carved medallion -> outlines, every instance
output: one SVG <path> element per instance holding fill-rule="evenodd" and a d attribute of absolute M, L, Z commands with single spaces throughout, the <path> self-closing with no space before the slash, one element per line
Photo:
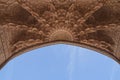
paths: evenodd
<path fill-rule="evenodd" d="M 5 56 L 4 59 L 6 60 L 15 56 L 19 53 L 25 52 L 27 50 L 31 50 L 31 47 L 32 48 L 44 45 L 50 43 L 58 42 L 69 43 L 77 44 L 77 45 L 96 50 L 96 51 L 100 51 L 106 55 L 110 56 L 111 57 L 117 61 L 120 62 L 120 56 L 119 52 L 120 44 L 120 11 L 119 0 L 67 0 L 8 0 L 6 1 L 0 0 L 0 41 L 1 39 L 0 45 L 2 54 L 0 55 Z M 1 62 L 0 64 L 5 64 L 5 62 L 0 61 Z"/>

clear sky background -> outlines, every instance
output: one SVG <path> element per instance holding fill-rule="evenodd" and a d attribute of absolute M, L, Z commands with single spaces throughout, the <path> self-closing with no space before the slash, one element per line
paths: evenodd
<path fill-rule="evenodd" d="M 120 80 L 120 65 L 116 62 L 110 58 L 108 57 L 93 51 L 75 46 L 66 45 L 62 44 L 58 44 L 60 45 L 54 45 L 37 49 L 26 53 L 17 57 L 13 59 L 1 70 L 0 71 L 0 80 Z"/>

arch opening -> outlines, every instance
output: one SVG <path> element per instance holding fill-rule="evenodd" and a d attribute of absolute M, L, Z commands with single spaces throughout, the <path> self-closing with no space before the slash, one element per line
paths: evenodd
<path fill-rule="evenodd" d="M 99 78 L 104 80 L 104 79 L 100 74 L 102 74 L 104 75 L 102 71 L 106 74 L 107 77 L 105 79 L 110 77 L 107 76 L 108 74 L 108 73 L 112 72 L 111 70 L 113 67 L 113 65 L 116 65 L 115 61 L 111 60 L 113 59 L 108 58 L 103 55 L 97 53 L 97 52 L 83 48 L 75 46 L 68 45 L 58 44 L 60 45 L 55 45 L 44 47 L 39 49 L 35 49 L 26 53 L 11 60 L 13 62 L 14 59 L 19 60 L 15 62 L 18 64 L 14 66 L 14 70 L 18 69 L 15 67 L 22 65 L 19 68 L 22 73 L 22 70 L 21 69 L 25 68 L 25 72 L 23 74 L 25 73 L 26 77 L 28 74 L 26 72 L 28 71 L 31 75 L 33 74 L 37 74 L 36 70 L 37 71 L 42 73 L 37 73 L 42 77 L 42 78 L 39 77 L 39 78 L 36 76 L 37 77 L 36 79 L 44 79 L 46 78 L 41 76 L 44 76 L 44 73 L 46 74 L 45 76 L 49 77 L 49 79 L 56 80 L 54 79 L 56 73 L 57 79 L 58 79 L 64 75 L 66 75 L 63 73 L 65 73 L 70 76 L 62 79 L 62 80 L 66 80 L 72 78 L 74 80 L 78 80 L 80 79 L 89 80 L 85 77 L 81 77 L 84 75 L 86 76 L 91 74 L 91 70 L 94 75 L 93 71 L 94 72 L 98 72 L 96 73 L 99 75 L 95 75 L 98 77 L 96 77 L 93 75 L 92 74 L 90 78 L 89 76 L 89 79 L 96 80 L 96 78 L 99 79 Z M 76 73 L 76 71 L 79 71 L 76 77 L 78 78 L 76 78 L 72 75 Z M 23 79 L 22 74 L 21 73 L 20 79 L 24 80 Z M 53 74 L 51 78 L 48 76 L 51 74 Z M 17 74 L 20 73 L 19 71 L 15 74 Z M 42 70 L 45 72 L 40 71 L 38 70 Z M 37 63 L 37 65 L 33 65 L 36 63 Z M 73 73 L 68 73 L 69 71 Z M 28 69 L 27 65 L 28 66 L 30 67 Z M 35 67 L 33 70 L 33 66 Z M 99 70 L 98 68 L 97 66 L 99 66 Z M 87 68 L 87 72 L 86 74 L 86 70 Z M 108 67 L 104 66 L 107 65 Z M 28 65 L 29 63 L 31 65 Z M 67 67 L 68 70 L 66 70 Z M 108 72 L 105 71 L 109 70 L 108 71 Z M 33 73 L 30 72 L 33 71 Z M 101 73 L 99 74 L 98 74 L 99 72 Z M 33 79 L 34 75 L 32 77 Z M 59 50 L 60 52 L 57 51 Z M 24 63 L 23 65 L 21 64 Z M 44 69 L 42 68 L 45 67 Z M 60 74 L 57 73 L 62 73 Z M 31 54 L 31 58 L 30 56 Z M 111 68 L 110 66 L 111 64 Z M 64 67 L 65 69 L 63 69 Z M 32 53 L 33 52 L 35 53 Z M 22 57 L 23 56 L 25 57 Z M 20 58 L 21 57 L 23 58 Z M 113 62 L 115 63 L 112 63 Z M 19 64 L 21 65 L 18 65 Z M 88 67 L 89 66 L 91 67 Z M 117 67 L 118 69 L 118 66 Z M 57 72 L 54 72 L 55 71 Z M 60 71 L 62 72 L 59 72 Z M 54 73 L 51 73 L 52 72 Z M 18 77 L 19 79 L 19 76 Z M 70 77 L 71 76 L 73 77 Z M 47 79 L 46 80 L 49 80 Z"/>
<path fill-rule="evenodd" d="M 5 61 L 0 67 L 0 68 L 4 67 L 6 63 L 10 61 L 12 59 L 20 55 L 25 53 L 26 52 L 36 49 L 48 46 L 52 45 L 61 44 L 71 45 L 80 47 L 85 48 L 90 50 L 95 51 L 99 53 L 109 57 L 116 61 L 116 62 L 120 63 L 119 59 L 115 57 L 115 56 L 110 53 L 103 50 L 98 49 L 95 47 L 83 44 L 75 43 L 74 42 L 62 41 L 57 40 L 53 42 L 43 43 L 45 44 L 39 44 L 28 47 L 18 51 L 19 52 L 16 52 Z"/>

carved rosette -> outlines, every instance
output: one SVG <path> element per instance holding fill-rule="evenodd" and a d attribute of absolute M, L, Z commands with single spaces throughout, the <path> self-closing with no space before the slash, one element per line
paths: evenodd
<path fill-rule="evenodd" d="M 53 41 L 73 41 L 75 42 L 84 44 L 101 49 L 111 53 L 113 51 L 112 46 L 114 46 L 114 45 L 110 43 L 114 43 L 112 39 L 107 35 L 102 33 L 105 29 L 107 30 L 110 24 L 108 25 L 97 25 L 99 26 L 90 25 L 86 24 L 87 19 L 95 12 L 100 9 L 103 5 L 103 1 L 100 2 L 94 1 L 92 6 L 88 5 L 87 4 L 88 9 L 85 7 L 81 7 L 77 5 L 81 4 L 73 0 L 51 0 L 50 2 L 48 1 L 45 5 L 45 10 L 41 13 L 36 12 L 34 8 L 31 8 L 33 5 L 30 6 L 31 3 L 28 1 L 18 0 L 18 3 L 34 17 L 36 18 L 38 22 L 34 25 L 33 26 L 15 25 L 14 28 L 19 30 L 19 32 L 12 41 L 14 42 L 13 47 L 13 51 L 18 49 L 18 50 L 31 46 L 42 43 Z M 111 42 L 102 38 L 102 36 L 109 38 L 110 38 Z M 85 13 L 81 12 L 79 8 L 84 9 L 86 9 Z M 88 2 L 91 4 L 93 2 Z M 18 39 L 15 38 L 18 36 Z M 92 10 L 90 9 L 93 8 Z M 86 4 L 85 2 L 84 4 Z M 111 26 L 110 28 L 112 28 Z M 99 37 L 100 35 L 101 37 Z M 68 6 L 65 6 L 66 5 Z"/>
<path fill-rule="evenodd" d="M 120 36 L 116 37 L 119 33 L 120 25 L 120 12 L 118 0 L 113 1 L 111 0 L 11 0 L 5 1 L 1 0 L 0 3 L 0 32 L 2 32 L 5 34 L 3 35 L 7 37 L 7 40 L 4 40 L 2 33 L 1 36 L 2 36 L 1 41 L 5 42 L 4 46 L 6 43 L 9 50 L 8 53 L 12 53 L 8 56 L 15 54 L 13 53 L 18 53 L 23 51 L 28 48 L 38 45 L 46 44 L 47 43 L 60 41 L 63 42 L 71 42 L 88 46 L 108 53 L 113 56 L 119 56 L 119 54 L 115 54 L 114 52 L 118 52 L 119 45 L 115 42 L 119 42 Z M 0 56 L 7 56 L 1 54 Z M 117 33 L 114 32 L 118 29 Z M 120 57 L 115 57 L 118 58 Z"/>

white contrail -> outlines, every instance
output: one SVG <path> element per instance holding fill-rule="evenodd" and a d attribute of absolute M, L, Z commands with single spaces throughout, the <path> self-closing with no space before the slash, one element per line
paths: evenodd
<path fill-rule="evenodd" d="M 77 47 L 71 47 L 70 50 L 71 51 L 70 54 L 70 59 L 69 63 L 67 67 L 68 71 L 68 74 L 69 80 L 72 80 L 72 75 L 74 70 L 75 60 L 77 52 Z"/>
<path fill-rule="evenodd" d="M 118 65 L 113 64 L 115 65 L 113 66 L 111 75 L 110 80 L 115 80 L 114 77 L 115 79 L 115 75 L 118 70 L 120 66 Z"/>

